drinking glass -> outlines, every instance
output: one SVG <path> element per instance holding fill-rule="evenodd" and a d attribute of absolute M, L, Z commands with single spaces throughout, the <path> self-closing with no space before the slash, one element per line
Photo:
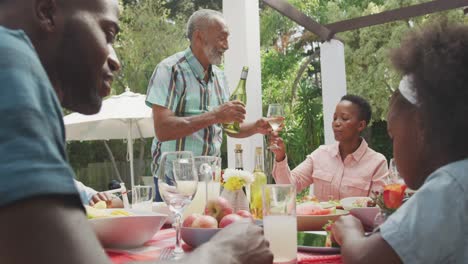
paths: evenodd
<path fill-rule="evenodd" d="M 267 120 L 272 128 L 273 132 L 277 131 L 280 127 L 283 121 L 284 111 L 283 106 L 280 104 L 275 103 L 269 105 L 268 110 L 267 116 Z M 268 149 L 275 149 L 280 148 L 275 144 L 268 146 Z"/>
<path fill-rule="evenodd" d="M 288 184 L 268 184 L 263 187 L 262 193 L 263 207 L 263 222 L 265 238 L 269 241 L 271 251 L 273 252 L 274 258 L 273 262 L 277 264 L 286 264 L 297 263 L 297 231 L 296 208 L 296 190 L 294 185 Z"/>
<path fill-rule="evenodd" d="M 398 171 L 396 163 L 394 159 L 395 158 L 391 158 L 389 164 L 389 183 L 397 183 L 404 184 L 404 180 L 403 179 L 400 175 Z"/>
<path fill-rule="evenodd" d="M 195 169 L 195 165 L 192 153 L 188 151 L 179 151 L 175 152 L 169 152 L 163 153 L 160 163 L 160 171 L 158 179 L 158 187 L 161 195 L 171 211 L 175 214 L 176 241 L 176 245 L 171 259 L 178 259 L 182 257 L 184 253 L 180 245 L 180 231 L 182 215 L 185 209 L 191 202 L 197 190 L 198 180 L 198 175 Z"/>
<path fill-rule="evenodd" d="M 192 202 L 187 208 L 184 213 L 184 219 L 188 216 L 193 213 L 203 213 L 208 200 L 219 198 L 220 190 L 221 160 L 221 158 L 213 156 L 197 156 L 193 158 L 195 163 L 195 168 L 198 174 L 198 185 L 197 192 Z"/>
<path fill-rule="evenodd" d="M 132 196 L 132 209 L 138 210 L 146 212 L 151 212 L 152 210 L 152 203 L 153 193 L 152 186 L 142 186 L 138 185 L 133 187 L 131 192 Z"/>

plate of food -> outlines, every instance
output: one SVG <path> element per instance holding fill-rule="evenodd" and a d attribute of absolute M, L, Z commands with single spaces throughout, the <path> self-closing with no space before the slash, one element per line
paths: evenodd
<path fill-rule="evenodd" d="M 88 206 L 85 206 L 86 208 L 88 219 L 96 235 L 104 248 L 130 248 L 139 247 L 152 238 L 157 231 L 159 231 L 168 216 L 164 214 L 149 212 L 145 212 L 128 209 L 100 209 Z"/>
<path fill-rule="evenodd" d="M 376 206 L 373 200 L 369 197 L 348 197 L 341 200 L 340 201 L 341 205 L 342 205 L 344 210 L 348 210 L 348 211 L 354 208 L 373 207 L 375 207 Z"/>
<path fill-rule="evenodd" d="M 324 206 L 319 203 L 313 202 L 304 202 L 306 203 L 299 204 L 296 209 L 298 231 L 319 231 L 323 230 L 323 226 L 325 225 L 330 221 L 334 221 L 340 217 L 340 216 L 348 214 L 349 212 L 345 210 L 337 209 L 333 207 Z"/>
<path fill-rule="evenodd" d="M 338 244 L 332 243 L 330 239 L 325 231 L 307 231 L 305 232 L 298 232 L 298 251 L 325 254 L 340 254 L 340 248 Z"/>

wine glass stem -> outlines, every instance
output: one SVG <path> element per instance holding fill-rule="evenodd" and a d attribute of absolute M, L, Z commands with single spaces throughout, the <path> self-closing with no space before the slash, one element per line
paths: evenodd
<path fill-rule="evenodd" d="M 182 216 L 180 213 L 176 213 L 175 218 L 176 236 L 176 243 L 174 251 L 174 253 L 178 254 L 183 253 L 183 249 L 182 249 L 180 244 L 181 236 L 180 232 L 181 226 L 181 220 Z"/>
<path fill-rule="evenodd" d="M 272 149 L 276 149 L 279 147 L 275 144 L 271 144 L 266 148 L 271 150 Z M 271 132 L 272 133 L 274 133 L 276 130 L 273 129 Z"/>
<path fill-rule="evenodd" d="M 208 198 L 209 200 L 208 193 L 208 180 L 205 179 L 205 205 L 209 204 L 208 203 Z"/>

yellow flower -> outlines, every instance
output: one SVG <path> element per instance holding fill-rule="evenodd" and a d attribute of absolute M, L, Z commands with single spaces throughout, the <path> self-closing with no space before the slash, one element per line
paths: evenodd
<path fill-rule="evenodd" d="M 231 178 L 230 176 L 224 184 L 224 188 L 231 191 L 239 190 L 244 186 L 245 182 L 241 177 L 236 176 L 232 176 Z"/>

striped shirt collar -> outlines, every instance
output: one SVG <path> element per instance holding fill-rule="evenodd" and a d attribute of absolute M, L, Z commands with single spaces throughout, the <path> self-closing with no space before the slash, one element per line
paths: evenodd
<path fill-rule="evenodd" d="M 185 50 L 184 55 L 188 63 L 194 74 L 199 81 L 204 79 L 205 75 L 205 71 L 203 67 L 199 61 L 192 52 L 191 47 L 189 47 Z M 210 63 L 208 70 L 210 78 L 213 77 L 212 65 Z"/>

